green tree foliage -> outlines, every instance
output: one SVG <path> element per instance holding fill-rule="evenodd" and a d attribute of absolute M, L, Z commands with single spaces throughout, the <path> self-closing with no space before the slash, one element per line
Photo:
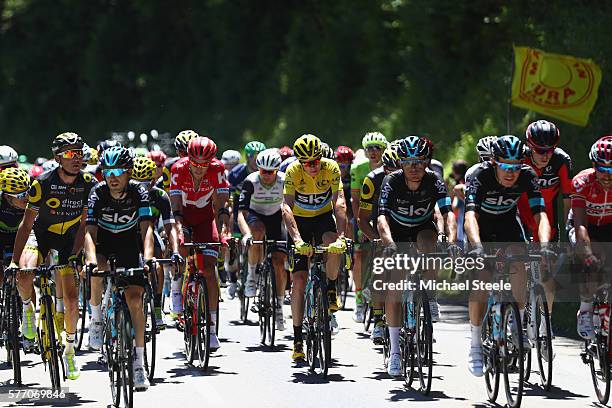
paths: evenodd
<path fill-rule="evenodd" d="M 523 133 L 527 122 L 541 116 L 514 108 L 507 115 L 513 44 L 542 48 L 547 51 L 591 58 L 602 67 L 603 77 L 598 101 L 588 126 L 582 128 L 559 122 L 564 145 L 580 167 L 586 165 L 586 149 L 597 137 L 610 132 L 610 103 L 612 48 L 608 32 L 612 14 L 612 3 L 603 0 L 539 2 L 529 0 L 460 2 L 447 0 L 285 0 L 127 1 L 117 0 L 0 0 L 0 128 L 2 141 L 30 154 L 48 154 L 48 142 L 59 131 L 75 130 L 93 143 L 114 130 L 145 131 L 152 128 L 173 132 L 189 127 L 211 135 L 223 148 L 236 147 L 254 138 L 273 144 L 289 144 L 304 132 L 313 132 L 332 144 L 348 144 L 356 148 L 365 130 L 382 130 L 391 139 L 411 134 L 428 135 L 436 144 L 436 156 L 445 160 L 460 158 L 473 159 L 473 140 L 490 133 Z"/>

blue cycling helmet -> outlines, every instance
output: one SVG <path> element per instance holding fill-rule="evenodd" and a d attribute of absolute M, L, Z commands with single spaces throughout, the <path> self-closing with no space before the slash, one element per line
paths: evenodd
<path fill-rule="evenodd" d="M 431 149 L 430 145 L 426 139 L 416 136 L 408 136 L 400 141 L 397 148 L 397 152 L 400 159 L 429 159 L 431 156 Z"/>
<path fill-rule="evenodd" d="M 495 159 L 514 160 L 523 160 L 525 155 L 525 150 L 524 145 L 519 138 L 513 135 L 505 135 L 497 138 L 497 140 L 491 144 L 492 152 Z"/>
<path fill-rule="evenodd" d="M 124 168 L 128 169 L 133 167 L 133 162 L 134 158 L 131 151 L 124 147 L 117 146 L 113 146 L 105 150 L 100 160 L 103 168 Z"/>

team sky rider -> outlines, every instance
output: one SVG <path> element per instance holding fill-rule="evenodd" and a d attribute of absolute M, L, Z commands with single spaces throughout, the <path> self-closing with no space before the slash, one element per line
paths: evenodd
<path fill-rule="evenodd" d="M 118 141 L 111 139 L 107 140 L 105 140 L 99 143 L 97 147 L 98 157 L 102 157 L 104 150 L 105 150 L 111 147 L 117 146 L 121 146 L 121 145 Z M 95 176 L 98 181 L 102 181 L 103 177 L 101 171 L 101 167 L 102 166 L 98 165 L 95 172 Z"/>
<path fill-rule="evenodd" d="M 559 229 L 559 218 L 557 209 L 559 192 L 563 199 L 563 221 L 565 225 L 571 205 L 570 195 L 571 191 L 571 176 L 572 166 L 570 156 L 557 146 L 560 140 L 560 132 L 554 124 L 545 120 L 540 120 L 530 124 L 526 131 L 526 143 L 528 147 L 525 163 L 532 167 L 538 177 L 548 219 L 551 224 L 552 235 L 549 241 L 556 242 L 560 241 Z M 527 233 L 537 242 L 538 235 L 534 232 L 536 228 L 535 221 L 530 211 L 527 197 L 523 193 L 518 204 L 519 215 Z M 554 280 L 549 272 L 548 279 L 543 284 L 548 302 L 549 312 L 552 313 L 554 297 Z"/>
<path fill-rule="evenodd" d="M 245 145 L 244 149 L 246 158 L 246 163 L 240 163 L 233 167 L 228 173 L 227 179 L 230 185 L 229 189 L 231 205 L 230 225 L 232 234 L 237 237 L 241 234 L 237 219 L 238 215 L 238 204 L 243 182 L 250 173 L 257 172 L 256 159 L 259 152 L 266 150 L 266 146 L 262 142 L 256 141 L 251 141 Z M 228 265 L 228 270 L 230 277 L 230 284 L 228 288 L 228 296 L 232 299 L 235 295 L 237 284 L 237 262 L 232 265 Z M 224 258 L 229 260 L 229 256 Z"/>
<path fill-rule="evenodd" d="M 492 145 L 493 160 L 479 164 L 468 176 L 467 180 L 465 224 L 465 231 L 472 248 L 470 254 L 474 256 L 482 256 L 484 252 L 483 243 L 509 243 L 504 251 L 510 255 L 518 255 L 524 253 L 524 237 L 522 226 L 516 216 L 518 200 L 523 193 L 527 194 L 529 205 L 537 226 L 536 230 L 542 247 L 542 255 L 549 258 L 555 257 L 546 246 L 550 235 L 550 225 L 545 213 L 544 202 L 541 194 L 537 176 L 532 168 L 524 164 L 525 154 L 524 144 L 515 136 L 507 135 L 497 138 Z M 481 335 L 481 326 L 487 302 L 487 293 L 483 291 L 471 291 L 469 302 L 469 314 L 471 330 L 471 342 L 468 360 L 468 368 L 474 376 L 483 376 L 483 357 Z M 513 296 L 518 302 L 521 319 L 524 315 L 525 307 L 526 279 L 525 266 L 523 262 L 515 262 L 510 265 L 510 273 Z M 490 272 L 484 271 L 474 271 L 480 280 L 490 280 Z M 523 347 L 529 349 L 529 343 L 525 335 Z"/>
<path fill-rule="evenodd" d="M 480 163 L 491 160 L 493 156 L 492 149 L 491 145 L 497 140 L 497 136 L 486 136 L 480 139 L 479 139 L 476 146 L 476 150 L 479 157 L 479 162 L 471 166 L 467 171 L 465 177 L 466 181 L 477 168 L 478 168 Z M 466 184 L 457 184 L 453 189 L 454 194 L 462 200 L 465 200 L 465 196 Z"/>
<path fill-rule="evenodd" d="M 384 135 L 378 132 L 370 132 L 365 134 L 362 140 L 362 146 L 365 151 L 367 160 L 359 161 L 356 160 L 351 167 L 351 189 L 350 204 L 352 208 L 352 214 L 358 214 L 360 202 L 360 195 L 362 186 L 365 179 L 369 172 L 382 166 L 381 160 L 383 152 L 388 147 L 388 142 Z M 354 321 L 360 323 L 364 321 L 364 304 L 362 294 L 362 273 L 363 253 L 360 243 L 363 239 L 359 231 L 356 220 L 353 219 L 354 235 L 356 242 L 354 253 L 353 278 L 355 286 L 356 305 L 353 317 Z"/>
<path fill-rule="evenodd" d="M 612 136 L 603 136 L 592 145 L 589 156 L 593 167 L 582 171 L 572 179 L 572 186 L 571 201 L 576 242 L 576 253 L 583 263 L 584 267 L 583 271 L 586 283 L 581 284 L 580 293 L 581 301 L 579 310 L 577 314 L 577 330 L 579 335 L 585 339 L 594 338 L 593 325 L 593 295 L 596 291 L 602 279 L 602 267 L 606 265 L 608 272 L 610 267 L 609 244 L 612 239 Z"/>
<path fill-rule="evenodd" d="M 359 228 L 366 237 L 371 241 L 380 238 L 377 227 L 378 209 L 378 204 L 380 193 L 380 189 L 385 176 L 397 170 L 401 169 L 400 159 L 397 153 L 397 145 L 390 145 L 383 153 L 382 160 L 383 166 L 371 171 L 364 180 L 361 191 L 359 210 L 357 220 Z M 384 303 L 372 299 L 372 305 L 374 320 L 374 326 L 371 335 L 372 342 L 377 345 L 381 345 L 383 341 L 384 322 L 383 318 L 384 310 Z"/>
<path fill-rule="evenodd" d="M 161 221 L 172 252 L 171 258 L 177 264 L 181 264 L 183 260 L 179 253 L 178 237 L 175 227 L 175 221 L 172 213 L 170 200 L 165 191 L 154 184 L 156 180 L 155 175 L 159 168 L 153 160 L 143 157 L 139 157 L 134 160 L 132 172 L 132 179 L 140 183 L 147 189 L 149 197 L 149 201 L 153 216 L 154 234 L 154 254 L 156 258 L 163 258 L 166 250 L 163 240 L 155 227 Z M 154 303 L 156 324 L 159 329 L 165 329 L 165 324 L 163 318 L 161 305 L 164 277 L 164 274 L 162 265 L 157 265 L 157 290 L 154 296 Z"/>
<path fill-rule="evenodd" d="M 282 161 L 276 149 L 268 149 L 259 153 L 256 160 L 258 171 L 247 176 L 243 183 L 238 205 L 240 211 L 238 215 L 238 224 L 243 235 L 243 242 L 247 243 L 251 240 L 259 241 L 264 238 L 279 241 L 283 240 L 281 204 L 283 200 L 284 173 L 277 171 Z M 285 330 L 285 323 L 282 309 L 286 279 L 284 265 L 286 258 L 286 245 L 273 247 L 272 262 L 276 277 L 277 306 L 276 311 L 276 326 L 278 330 Z M 261 245 L 251 245 L 248 251 L 248 269 L 245 292 L 245 296 L 252 297 L 256 295 L 256 280 L 255 271 L 257 264 L 263 261 L 263 249 Z"/>
<path fill-rule="evenodd" d="M 402 170 L 386 175 L 382 183 L 379 201 L 377 228 L 386 254 L 394 254 L 397 250 L 396 243 L 407 242 L 415 242 L 420 253 L 434 252 L 438 236 L 438 231 L 434 220 L 436 204 L 440 210 L 444 219 L 445 228 L 450 244 L 449 250 L 456 255 L 458 251 L 454 244 L 456 236 L 456 227 L 454 215 L 451 209 L 451 202 L 444 183 L 436 174 L 428 169 L 432 151 L 426 140 L 417 136 L 409 136 L 400 142 L 397 150 Z M 390 376 L 399 376 L 401 372 L 401 358 L 399 346 L 399 332 L 401 324 L 401 303 L 388 295 L 385 302 L 385 310 L 389 331 L 391 351 L 387 371 Z M 425 276 L 431 279 L 435 277 L 435 271 L 427 271 Z M 436 302 L 432 298 L 430 308 Z"/>
<path fill-rule="evenodd" d="M 304 293 L 308 276 L 308 257 L 312 255 L 312 244 L 317 245 L 323 244 L 328 245 L 328 256 L 325 269 L 328 281 L 328 293 L 332 334 L 337 334 L 338 327 L 334 313 L 339 309 L 335 282 L 340 267 L 341 255 L 346 249 L 344 234 L 346 223 L 346 207 L 340 179 L 340 171 L 336 162 L 322 157 L 321 140 L 314 135 L 306 134 L 297 139 L 294 145 L 294 150 L 297 160 L 289 166 L 285 175 L 284 200 L 282 205 L 283 219 L 289 236 L 294 243 L 296 254 L 292 280 L 291 303 L 294 337 L 293 360 L 303 360 L 305 356 L 303 350 L 302 325 L 304 310 Z"/>
<path fill-rule="evenodd" d="M 86 264 L 95 266 L 92 272 L 92 293 L 91 297 L 92 309 L 100 307 L 102 292 L 101 278 L 93 277 L 98 270 L 109 270 L 108 262 L 110 255 L 115 257 L 117 267 L 132 268 L 139 268 L 141 251 L 146 264 L 150 265 L 149 261 L 153 258 L 153 219 L 149 201 L 149 194 L 144 185 L 130 179 L 133 163 L 132 153 L 124 147 L 113 147 L 105 150 L 101 159 L 102 171 L 105 180 L 97 184 L 91 191 L 88 202 L 85 241 L 85 252 Z M 124 291 L 135 334 L 135 357 L 133 365 L 133 383 L 136 391 L 144 391 L 150 386 L 144 368 L 144 338 L 145 320 L 142 299 L 145 281 L 143 277 L 127 277 L 122 279 L 126 287 Z M 140 240 L 138 235 L 140 229 Z"/>
<path fill-rule="evenodd" d="M 220 242 L 220 236 L 229 234 L 229 212 L 226 206 L 228 198 L 229 187 L 224 175 L 224 168 L 222 163 L 214 157 L 217 151 L 216 145 L 210 138 L 197 136 L 190 141 L 188 147 L 188 157 L 181 158 L 172 168 L 172 182 L 170 192 L 170 198 L 179 234 L 180 243 L 187 242 L 190 237 L 192 242 L 200 243 L 209 242 Z M 218 254 L 217 249 L 209 248 L 196 255 L 196 266 L 199 273 L 203 275 L 206 280 L 211 310 L 211 321 L 216 322 L 216 312 L 219 295 L 215 272 L 215 266 Z M 183 302 L 180 280 L 173 280 L 171 285 L 173 312 L 182 313 L 183 309 Z M 220 345 L 216 333 L 214 322 L 210 329 L 210 349 L 218 349 Z M 186 256 L 188 252 L 182 247 L 182 256 Z M 217 214 L 215 218 L 215 209 Z"/>
<path fill-rule="evenodd" d="M 76 133 L 67 132 L 56 136 L 52 144 L 52 151 L 59 167 L 40 176 L 38 180 L 33 181 L 29 193 L 29 201 L 22 221 L 18 228 L 15 241 L 11 266 L 25 268 L 33 268 L 40 264 L 47 256 L 51 249 L 57 250 L 59 254 L 56 278 L 58 286 L 62 287 L 63 298 L 58 297 L 56 304 L 57 325 L 61 330 L 66 329 L 66 346 L 63 357 L 66 374 L 69 379 L 77 379 L 80 374 L 75 358 L 74 342 L 78 317 L 78 308 L 77 273 L 71 264 L 76 258 L 82 247 L 85 230 L 85 219 L 88 195 L 95 182 L 91 175 L 81 170 L 83 141 Z M 36 337 L 35 320 L 35 313 L 31 299 L 34 295 L 33 286 L 33 273 L 19 273 L 18 278 L 18 290 L 23 302 L 22 332 L 25 338 L 32 340 Z"/>

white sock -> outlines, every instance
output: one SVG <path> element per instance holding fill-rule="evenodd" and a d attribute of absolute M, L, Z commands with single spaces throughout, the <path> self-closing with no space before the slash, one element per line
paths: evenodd
<path fill-rule="evenodd" d="M 580 308 L 579 311 L 582 312 L 588 312 L 592 313 L 593 311 L 593 306 L 592 302 L 582 302 L 581 300 L 580 304 Z"/>
<path fill-rule="evenodd" d="M 277 306 L 281 308 L 282 308 L 282 307 L 284 303 L 284 297 L 282 296 L 277 296 Z"/>
<path fill-rule="evenodd" d="M 249 280 L 253 279 L 254 281 L 254 277 L 257 265 L 255 264 L 248 264 L 248 274 L 247 279 Z"/>
<path fill-rule="evenodd" d="M 400 327 L 390 327 L 388 328 L 389 332 L 389 336 L 391 349 L 390 353 L 392 354 L 396 353 L 400 353 L 399 342 L 399 335 Z"/>
<path fill-rule="evenodd" d="M 470 324 L 471 332 L 471 346 L 474 347 L 480 347 L 482 344 L 481 334 L 482 332 L 482 327 L 481 325 L 475 326 L 477 325 Z"/>
<path fill-rule="evenodd" d="M 64 311 L 64 303 L 62 298 L 56 298 L 56 302 L 55 309 L 56 307 L 56 312 L 60 312 L 63 313 Z"/>
<path fill-rule="evenodd" d="M 134 368 L 141 367 L 143 367 L 144 363 L 144 347 L 135 347 L 136 354 L 135 355 Z"/>
<path fill-rule="evenodd" d="M 74 348 L 75 334 L 76 333 L 72 333 L 72 334 L 66 332 L 66 347 L 64 353 L 66 354 L 72 352 Z"/>
<path fill-rule="evenodd" d="M 92 321 L 99 322 L 103 321 L 102 320 L 102 317 L 101 304 L 95 306 L 91 304 Z"/>

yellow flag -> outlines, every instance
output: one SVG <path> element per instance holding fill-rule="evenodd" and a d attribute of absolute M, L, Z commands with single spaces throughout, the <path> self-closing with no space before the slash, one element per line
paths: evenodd
<path fill-rule="evenodd" d="M 547 53 L 540 50 L 524 47 L 514 47 L 515 62 L 511 101 L 513 105 L 548 115 L 579 126 L 584 126 L 588 123 L 589 115 L 596 102 L 598 90 L 601 80 L 601 69 L 592 60 L 563 55 Z"/>

